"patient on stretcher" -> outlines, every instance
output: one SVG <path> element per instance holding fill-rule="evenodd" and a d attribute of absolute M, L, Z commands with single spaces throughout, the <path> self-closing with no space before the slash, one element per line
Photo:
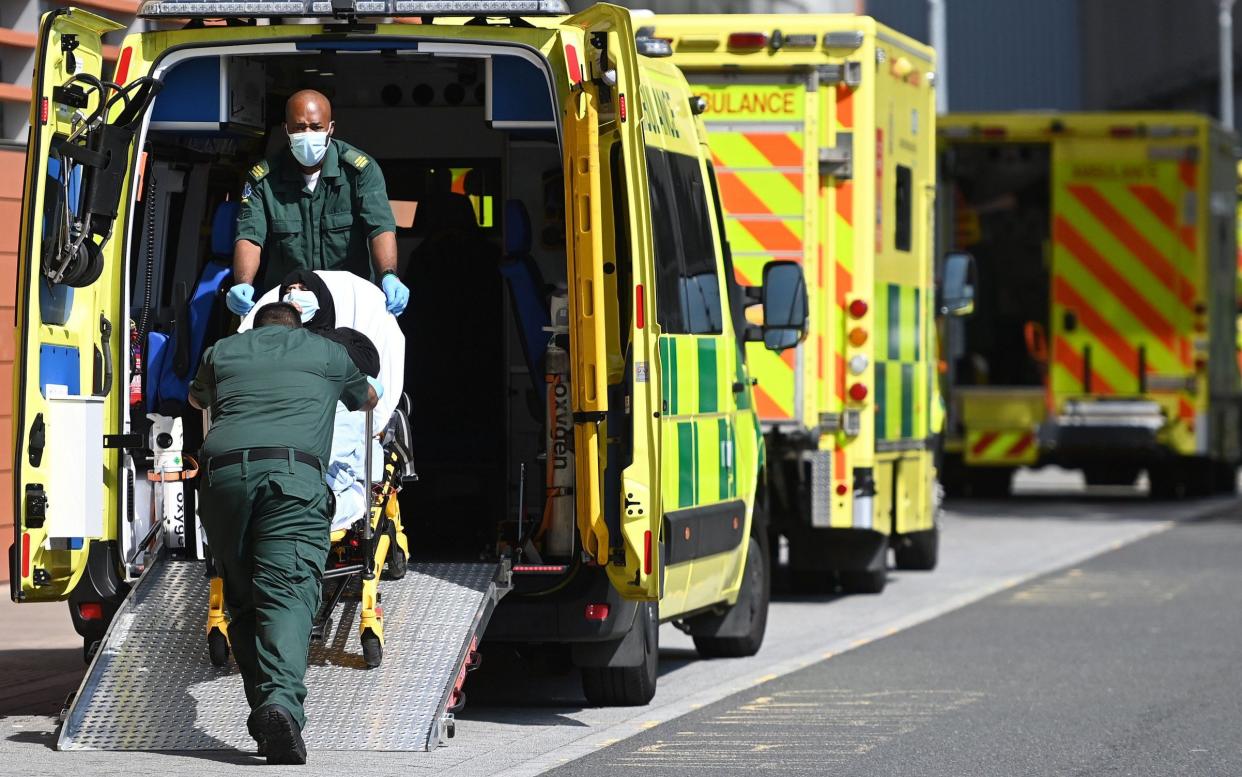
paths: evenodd
<path fill-rule="evenodd" d="M 401 395 L 405 360 L 404 337 L 394 318 L 385 311 L 382 292 L 366 280 L 347 272 L 298 270 L 286 277 L 278 288 L 272 289 L 259 300 L 255 310 L 270 301 L 284 299 L 308 311 L 304 315 L 304 327 L 343 346 L 363 373 L 378 379 L 385 391 L 373 413 L 373 427 L 368 435 L 365 412 L 349 412 L 339 402 L 336 411 L 331 461 L 327 465 L 325 479 L 336 500 L 331 531 L 343 530 L 365 515 L 369 499 L 365 491 L 366 443 L 373 445 L 371 481 L 378 481 L 382 473 L 383 453 L 376 436 L 386 425 Z M 240 328 L 241 332 L 251 327 L 252 316 L 246 316 Z"/>

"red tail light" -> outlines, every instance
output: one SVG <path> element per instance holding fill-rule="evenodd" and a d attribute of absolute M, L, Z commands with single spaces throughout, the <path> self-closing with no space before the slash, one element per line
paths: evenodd
<path fill-rule="evenodd" d="M 868 312 L 869 308 L 867 302 L 861 299 L 856 299 L 849 303 L 848 310 L 849 314 L 855 318 L 861 318 Z"/>
<path fill-rule="evenodd" d="M 769 37 L 767 33 L 757 32 L 738 32 L 729 34 L 727 44 L 730 49 L 748 49 L 752 50 L 764 48 L 769 44 Z"/>
<path fill-rule="evenodd" d="M 644 574 L 650 575 L 652 571 L 652 532 L 647 530 L 644 534 Z"/>
<path fill-rule="evenodd" d="M 635 286 L 635 325 L 637 329 L 643 329 L 645 324 L 645 314 L 644 291 L 643 285 L 639 284 Z"/>
<path fill-rule="evenodd" d="M 29 534 L 23 533 L 22 538 L 21 569 L 21 574 L 24 579 L 30 577 L 31 571 L 31 561 L 30 538 Z"/>
<path fill-rule="evenodd" d="M 102 620 L 104 616 L 102 604 L 98 602 L 82 602 L 78 604 L 78 612 L 80 617 L 84 620 L 90 621 L 97 620 Z"/>
<path fill-rule="evenodd" d="M 1128 138 L 1137 136 L 1139 134 L 1137 126 L 1114 126 L 1109 128 L 1109 136 L 1116 138 Z"/>
<path fill-rule="evenodd" d="M 850 386 L 848 392 L 850 399 L 856 402 L 862 402 L 868 397 L 868 390 L 866 386 L 860 383 L 855 383 Z"/>
<path fill-rule="evenodd" d="M 610 611 L 610 605 L 606 603 L 594 603 L 585 605 L 584 618 L 589 621 L 603 621 L 608 618 Z"/>
<path fill-rule="evenodd" d="M 845 483 L 841 483 L 836 486 L 836 491 L 837 495 L 842 496 L 846 495 L 848 492 L 848 487 Z"/>
<path fill-rule="evenodd" d="M 1007 136 L 1007 130 L 1003 127 L 985 127 L 980 130 L 981 135 L 986 138 L 1003 138 Z"/>

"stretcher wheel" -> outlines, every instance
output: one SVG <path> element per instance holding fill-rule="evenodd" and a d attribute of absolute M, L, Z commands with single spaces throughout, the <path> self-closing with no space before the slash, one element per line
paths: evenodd
<path fill-rule="evenodd" d="M 382 578 L 388 580 L 400 580 L 405 576 L 408 570 L 408 559 L 405 552 L 396 544 L 395 535 L 390 544 L 390 550 L 387 562 L 383 571 Z"/>
<path fill-rule="evenodd" d="M 227 667 L 230 651 L 229 643 L 225 634 L 218 629 L 213 629 L 208 635 L 207 639 L 209 655 L 212 665 L 216 667 Z"/>
<path fill-rule="evenodd" d="M 378 667 L 382 664 L 383 651 L 383 647 L 379 637 L 370 630 L 362 633 L 360 639 L 362 647 L 364 660 L 369 669 L 373 669 Z"/>

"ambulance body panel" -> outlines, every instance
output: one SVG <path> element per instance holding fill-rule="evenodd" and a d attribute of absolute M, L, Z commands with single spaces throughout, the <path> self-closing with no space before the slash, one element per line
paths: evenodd
<path fill-rule="evenodd" d="M 773 537 L 787 543 L 788 561 L 797 578 L 822 586 L 838 571 L 846 588 L 882 587 L 888 548 L 904 536 L 934 534 L 936 505 L 932 440 L 939 420 L 931 231 L 934 208 L 934 56 L 926 47 L 867 18 L 855 16 L 660 16 L 650 21 L 653 36 L 671 40 L 675 60 L 705 102 L 704 118 L 726 215 L 726 231 L 739 283 L 756 283 L 759 267 L 776 257 L 803 265 L 812 299 L 810 335 L 802 346 L 778 354 L 748 345 L 757 409 L 764 430 L 770 464 L 767 496 Z"/>
<path fill-rule="evenodd" d="M 944 188 L 940 216 L 947 248 L 973 252 L 978 263 L 980 299 L 974 316 L 949 338 L 950 421 L 946 437 L 946 486 L 957 493 L 1004 494 L 1015 467 L 1053 464 L 1084 470 L 1089 485 L 1129 485 L 1146 469 L 1154 494 L 1172 496 L 1232 489 L 1239 456 L 1239 383 L 1233 336 L 1236 305 L 1235 207 L 1226 205 L 1236 178 L 1228 134 L 1204 116 L 1172 113 L 1119 113 L 1111 114 L 955 114 L 941 119 L 940 134 Z"/>
<path fill-rule="evenodd" d="M 740 338 L 777 337 L 776 327 L 734 328 L 745 300 L 730 273 L 702 123 L 695 118 L 686 81 L 668 61 L 639 56 L 628 11 L 600 4 L 572 17 L 533 17 L 520 24 L 467 25 L 465 17 L 421 25 L 325 20 L 324 24 L 203 26 L 130 35 L 122 47 L 115 78 L 121 86 L 151 77 L 164 86 L 124 156 L 114 233 L 93 235 L 103 257 L 100 279 L 74 287 L 50 278 L 43 248 L 64 242 L 48 228 L 47 191 L 77 193 L 50 174 L 47 149 L 72 140 L 78 95 L 66 93 L 65 34 L 78 35 L 77 66 L 99 73 L 98 34 L 107 24 L 74 8 L 45 16 L 32 126 L 21 258 L 14 450 L 18 452 L 15 601 L 74 599 L 103 608 L 72 611 L 86 639 L 97 638 L 154 544 L 193 558 L 202 551 L 190 479 L 186 481 L 183 542 L 170 542 L 169 527 L 153 519 L 155 494 L 138 486 L 151 455 L 149 413 L 126 390 L 142 374 L 129 342 L 145 310 L 175 329 L 177 284 L 169 276 L 198 271 L 191 257 L 201 257 L 211 203 L 236 197 L 249 165 L 279 147 L 280 118 L 269 115 L 292 90 L 339 75 L 367 87 L 334 100 L 337 131 L 381 164 L 398 215 L 398 244 L 404 273 L 453 272 L 441 263 L 413 263 L 437 225 L 417 221 L 417 200 L 467 202 L 476 221 L 470 244 L 484 263 L 446 292 L 478 282 L 478 299 L 462 300 L 474 330 L 497 342 L 456 343 L 454 328 L 434 337 L 407 333 L 407 341 L 432 350 L 411 376 L 412 432 L 449 428 L 418 402 L 419 380 L 443 380 L 459 372 L 460 346 L 498 358 L 495 384 L 459 383 L 457 393 L 478 399 L 477 408 L 418 461 L 420 480 L 401 493 L 403 513 L 414 516 L 412 553 L 499 557 L 512 563 L 515 590 L 498 607 L 488 637 L 521 642 L 594 643 L 575 657 L 599 671 L 653 663 L 656 620 L 682 620 L 704 649 L 749 634 L 757 651 L 767 604 L 766 581 L 741 627 L 727 616 L 767 563 L 754 552 L 753 508 L 764 459 Z M 566 402 L 573 449 L 544 424 L 544 375 L 534 374 L 529 344 L 519 342 L 519 293 L 486 269 L 494 262 L 519 262 L 545 280 L 539 308 L 567 311 L 563 324 L 548 326 L 549 346 L 569 351 Z M 762 301 L 790 319 L 785 343 L 798 343 L 797 297 Z M 68 496 L 88 505 L 83 525 L 61 526 L 58 510 Z M 542 473 L 548 457 L 573 468 L 572 489 Z M 204 185 L 207 202 L 168 194 L 166 183 Z M 201 431 L 196 414 L 177 409 L 170 417 L 187 421 L 186 448 Z M 220 101 L 245 120 L 201 106 L 218 84 Z M 90 466 L 70 477 L 56 469 L 83 457 Z M 523 211 L 543 220 L 533 240 Z M 479 330 L 494 310 L 511 317 Z M 191 250 L 173 252 L 170 233 Z M 774 268 L 792 290 L 789 268 Z"/>

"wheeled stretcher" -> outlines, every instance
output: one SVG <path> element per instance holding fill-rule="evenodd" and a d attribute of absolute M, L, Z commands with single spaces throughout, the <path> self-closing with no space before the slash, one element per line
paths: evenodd
<path fill-rule="evenodd" d="M 360 604 L 359 636 L 366 665 L 371 669 L 380 665 L 383 654 L 384 616 L 378 588 L 378 579 L 399 580 L 406 574 L 409 552 L 397 496 L 404 482 L 416 479 L 410 452 L 409 399 L 402 391 L 404 363 L 404 338 L 393 317 L 384 311 L 384 295 L 374 285 L 347 272 L 318 271 L 333 297 L 337 325 L 351 327 L 368 336 L 379 351 L 381 365 L 379 379 L 385 390 L 375 410 L 366 412 L 365 424 L 355 427 L 368 438 L 351 447 L 366 450 L 361 480 L 364 495 L 369 495 L 355 516 L 334 519 L 327 563 L 323 574 L 321 606 L 313 622 L 311 639 L 322 639 L 330 633 L 335 610 L 344 599 L 357 599 Z M 226 665 L 229 653 L 227 616 L 224 607 L 223 581 L 215 573 L 209 560 L 210 587 L 206 628 L 208 652 L 213 665 Z M 273 289 L 258 301 L 253 311 L 277 299 L 278 290 Z M 243 320 L 239 331 L 244 331 L 252 325 L 253 312 Z M 375 418 L 387 419 L 377 429 Z"/>

